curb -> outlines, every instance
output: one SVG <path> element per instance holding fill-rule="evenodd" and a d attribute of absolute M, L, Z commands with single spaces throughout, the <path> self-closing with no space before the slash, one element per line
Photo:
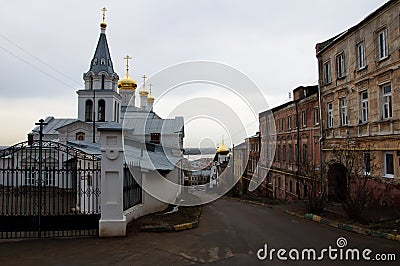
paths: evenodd
<path fill-rule="evenodd" d="M 285 210 L 284 209 L 285 213 L 286 213 L 297 217 L 316 222 L 328 225 L 333 227 L 352 232 L 360 234 L 374 237 L 378 237 L 390 240 L 400 241 L 400 235 L 396 235 L 368 229 L 357 226 L 350 225 L 329 220 L 313 214 L 305 214 L 304 216 L 291 211 Z"/>

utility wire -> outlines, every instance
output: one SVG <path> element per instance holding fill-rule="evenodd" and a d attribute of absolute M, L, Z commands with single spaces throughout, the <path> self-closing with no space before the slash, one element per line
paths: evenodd
<path fill-rule="evenodd" d="M 82 84 L 69 76 L 58 70 L 54 67 L 47 63 L 42 60 L 25 49 L 8 38 L 2 34 L 0 32 L 0 37 L 1 37 L 19 49 L 42 64 L 48 67 L 57 73 L 71 81 L 75 84 L 79 86 Z M 17 58 L 21 59 L 21 58 L 12 53 L 8 50 L 7 52 L 13 56 L 17 57 Z M 3 50 L 7 50 L 6 48 L 2 47 Z M 46 71 L 42 70 L 41 72 L 43 73 Z M 22 61 L 26 63 L 26 60 L 24 60 Z M 36 67 L 34 68 L 38 70 L 38 67 Z M 31 65 L 33 64 L 29 63 L 30 66 L 33 66 Z M 62 83 L 65 85 L 65 84 L 63 81 Z M 51 74 L 47 74 L 45 75 L 49 75 Z M 59 79 L 56 80 L 60 81 Z M 73 86 L 68 86 L 71 87 Z"/>
<path fill-rule="evenodd" d="M 36 66 L 29 62 L 17 55 L 13 53 L 7 49 L 1 46 L 0 45 L 0 49 L 4 50 L 7 53 L 17 58 L 23 62 L 28 65 L 45 75 L 59 82 L 68 87 L 76 89 L 74 87 L 68 84 L 54 76 L 48 73 Z"/>

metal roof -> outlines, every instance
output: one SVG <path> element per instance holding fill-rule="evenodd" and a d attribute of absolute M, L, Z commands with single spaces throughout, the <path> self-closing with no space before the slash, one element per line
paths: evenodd
<path fill-rule="evenodd" d="M 104 33 L 100 33 L 99 41 L 98 42 L 94 56 L 91 62 L 90 70 L 88 71 L 91 71 L 96 75 L 103 71 L 104 71 L 111 75 L 114 74 L 113 64 L 112 62 L 110 53 L 107 41 L 106 34 Z M 104 62 L 101 61 L 104 60 Z"/>
<path fill-rule="evenodd" d="M 58 133 L 57 129 L 61 127 L 65 126 L 74 122 L 79 121 L 76 119 L 54 119 L 56 118 L 50 116 L 45 119 L 45 122 L 48 124 L 43 126 L 43 134 L 48 135 L 58 135 Z M 33 134 L 39 134 L 39 126 L 36 126 L 32 131 Z"/>

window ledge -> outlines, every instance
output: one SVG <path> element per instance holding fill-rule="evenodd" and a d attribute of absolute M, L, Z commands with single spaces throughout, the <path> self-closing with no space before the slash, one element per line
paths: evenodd
<path fill-rule="evenodd" d="M 356 69 L 356 72 L 361 72 L 368 69 L 368 65 L 364 65 L 366 66 Z"/>
<path fill-rule="evenodd" d="M 388 58 L 389 60 L 390 55 L 387 55 L 387 56 L 377 59 L 376 63 L 379 64 L 382 62 L 387 60 Z"/>
<path fill-rule="evenodd" d="M 394 179 L 394 175 L 384 175 L 383 178 L 390 179 Z"/>
<path fill-rule="evenodd" d="M 337 80 L 342 80 L 346 78 L 346 77 L 345 73 L 344 75 L 340 76 L 337 77 Z"/>

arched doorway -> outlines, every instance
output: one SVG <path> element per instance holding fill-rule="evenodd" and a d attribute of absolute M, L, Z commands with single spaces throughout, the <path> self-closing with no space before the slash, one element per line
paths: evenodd
<path fill-rule="evenodd" d="M 339 163 L 335 163 L 331 165 L 330 166 L 328 170 L 328 199 L 329 201 L 338 202 L 342 202 L 346 199 L 346 195 L 348 187 L 347 184 L 348 184 L 347 175 L 347 169 L 343 164 Z"/>

